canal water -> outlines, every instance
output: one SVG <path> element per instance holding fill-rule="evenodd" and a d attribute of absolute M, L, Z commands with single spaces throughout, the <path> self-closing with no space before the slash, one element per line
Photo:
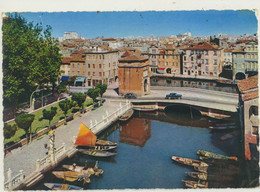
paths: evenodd
<path fill-rule="evenodd" d="M 233 93 L 237 93 L 236 86 L 237 85 L 229 85 L 219 84 L 212 80 L 203 80 L 195 79 L 191 80 L 189 79 L 185 80 L 181 79 L 165 78 L 161 77 L 151 77 L 150 83 L 151 81 L 151 86 L 155 86 L 174 87 L 186 87 L 199 88 L 203 89 L 219 91 Z"/>
<path fill-rule="evenodd" d="M 176 119 L 174 113 L 168 111 L 167 113 L 161 112 L 135 112 L 133 117 L 125 123 L 117 122 L 111 126 L 98 137 L 100 138 L 113 141 L 118 142 L 117 154 L 115 157 L 106 159 L 98 158 L 91 158 L 86 155 L 79 153 L 69 159 L 64 160 L 55 170 L 63 170 L 61 164 L 71 164 L 75 163 L 80 166 L 93 165 L 97 159 L 99 167 L 104 170 L 103 175 L 97 177 L 91 176 L 91 183 L 83 185 L 83 181 L 79 182 L 70 183 L 61 179 L 55 178 L 50 172 L 45 174 L 45 178 L 32 188 L 32 190 L 48 190 L 43 183 L 66 183 L 79 186 L 85 189 L 172 189 L 183 188 L 183 181 L 185 178 L 185 172 L 189 172 L 194 171 L 193 168 L 176 163 L 171 160 L 172 155 L 196 159 L 198 159 L 196 154 L 197 150 L 204 150 L 230 156 L 241 156 L 241 152 L 239 140 L 239 131 L 234 131 L 230 132 L 234 137 L 224 140 L 220 140 L 226 132 L 214 132 L 208 127 L 215 123 L 212 119 L 196 117 L 192 119 L 186 118 L 182 120 L 180 116 Z M 234 183 L 235 188 L 238 184 Z"/>

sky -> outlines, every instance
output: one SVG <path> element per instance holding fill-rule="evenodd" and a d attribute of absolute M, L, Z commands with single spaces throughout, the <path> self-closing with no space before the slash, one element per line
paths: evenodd
<path fill-rule="evenodd" d="M 78 35 L 86 38 L 105 37 L 127 37 L 132 36 L 136 37 L 140 36 L 147 37 L 152 35 L 157 36 L 168 36 L 182 34 L 186 32 L 190 32 L 192 36 L 203 36 L 216 35 L 220 33 L 224 33 L 230 35 L 234 35 L 253 34 L 257 33 L 257 19 L 253 11 L 243 10 L 238 11 L 228 10 L 219 11 L 212 10 L 208 11 L 154 11 L 132 12 L 128 11 L 120 12 L 43 12 L 31 13 L 33 12 L 20 13 L 28 22 L 41 23 L 45 26 L 49 24 L 52 28 L 52 36 L 57 38 L 62 37 L 64 32 L 74 31 L 78 33 Z"/>

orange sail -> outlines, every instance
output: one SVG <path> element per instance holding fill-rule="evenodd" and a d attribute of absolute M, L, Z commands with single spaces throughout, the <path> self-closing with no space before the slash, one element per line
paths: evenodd
<path fill-rule="evenodd" d="M 96 141 L 97 137 L 86 125 L 81 122 L 80 129 L 76 140 L 74 145 L 81 146 L 95 146 Z"/>

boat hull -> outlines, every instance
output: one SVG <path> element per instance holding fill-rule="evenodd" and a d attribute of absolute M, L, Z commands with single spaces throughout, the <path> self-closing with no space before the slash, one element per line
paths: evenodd
<path fill-rule="evenodd" d="M 83 190 L 83 188 L 73 185 L 64 184 L 58 183 L 44 183 L 44 185 L 48 188 L 52 190 Z"/>
<path fill-rule="evenodd" d="M 79 153 L 80 152 L 87 155 L 95 157 L 112 157 L 116 155 L 117 153 L 105 151 L 94 150 L 88 149 L 79 149 Z"/>
<path fill-rule="evenodd" d="M 96 142 L 96 146 L 117 146 L 117 143 L 115 142 L 105 140 L 97 139 Z"/>
<path fill-rule="evenodd" d="M 197 160 L 186 158 L 174 156 L 170 157 L 172 158 L 172 160 L 177 162 L 183 164 L 195 167 L 208 167 L 208 164 L 204 162 Z"/>
<path fill-rule="evenodd" d="M 119 120 L 124 122 L 130 119 L 132 116 L 134 112 L 134 110 L 133 109 L 129 109 L 128 111 L 119 118 Z"/>

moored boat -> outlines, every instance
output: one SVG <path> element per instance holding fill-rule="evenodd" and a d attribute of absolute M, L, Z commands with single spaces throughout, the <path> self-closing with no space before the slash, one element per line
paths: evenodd
<path fill-rule="evenodd" d="M 208 182 L 204 181 L 199 181 L 201 180 L 195 181 L 187 180 L 183 180 L 183 182 L 185 186 L 185 187 L 190 188 L 196 189 L 197 188 L 208 188 Z"/>
<path fill-rule="evenodd" d="M 56 176 L 58 178 L 63 179 L 67 181 L 72 182 L 79 180 L 80 182 L 80 180 L 84 180 L 85 183 L 90 183 L 90 175 L 87 171 L 85 172 L 66 171 L 52 171 L 52 174 Z"/>
<path fill-rule="evenodd" d="M 120 117 L 119 118 L 120 121 L 125 121 L 129 120 L 132 116 L 134 112 L 134 110 L 132 109 L 130 109 Z"/>
<path fill-rule="evenodd" d="M 196 179 L 203 180 L 207 180 L 207 173 L 199 172 L 185 172 L 185 175 Z"/>
<path fill-rule="evenodd" d="M 206 158 L 221 159 L 228 159 L 237 161 L 237 157 L 233 156 L 226 156 L 218 154 L 211 152 L 200 150 L 198 150 L 197 153 L 197 155 L 202 156 Z"/>
<path fill-rule="evenodd" d="M 82 172 L 84 168 L 84 166 L 77 166 L 74 164 L 72 165 L 62 165 L 62 167 L 71 171 L 80 172 Z"/>
<path fill-rule="evenodd" d="M 44 183 L 44 185 L 48 188 L 52 190 L 83 190 L 83 188 L 73 185 L 66 184 L 56 183 Z"/>
<path fill-rule="evenodd" d="M 172 158 L 172 160 L 176 161 L 176 162 L 191 166 L 196 167 L 208 167 L 208 164 L 204 162 L 197 160 L 186 158 L 174 156 L 170 157 Z"/>
<path fill-rule="evenodd" d="M 80 152 L 87 155 L 95 157 L 111 157 L 116 155 L 118 153 L 113 152 L 103 151 L 88 149 L 79 149 L 79 153 Z"/>

